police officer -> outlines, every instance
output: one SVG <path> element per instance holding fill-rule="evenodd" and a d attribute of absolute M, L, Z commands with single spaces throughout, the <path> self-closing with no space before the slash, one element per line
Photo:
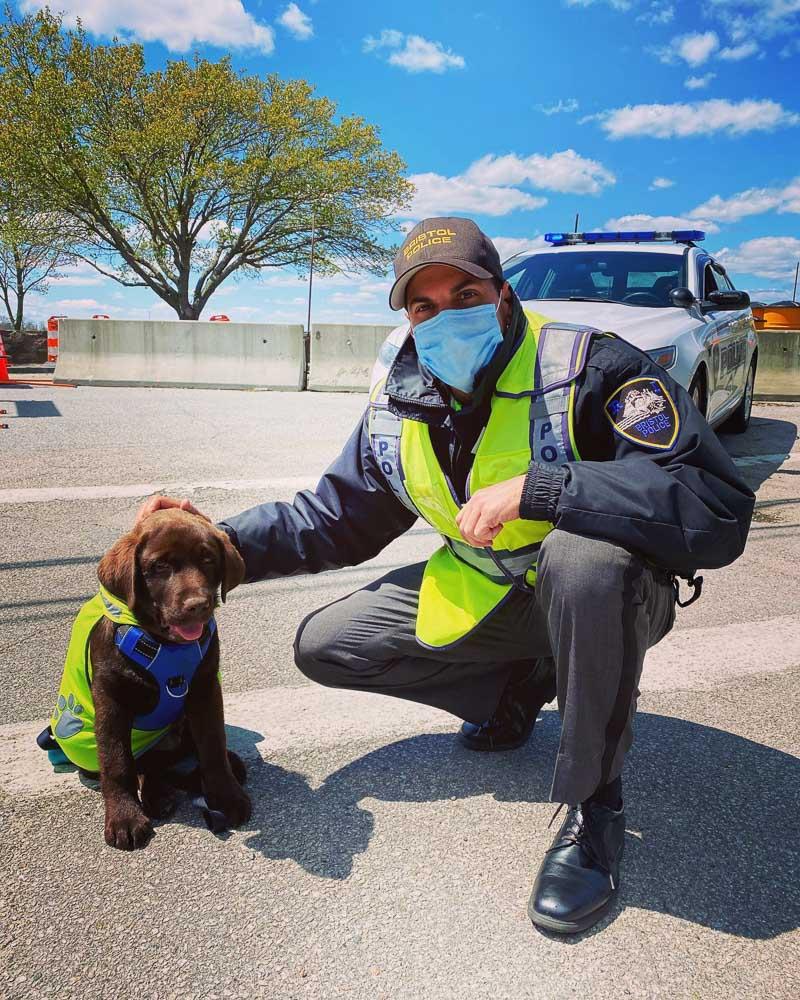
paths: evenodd
<path fill-rule="evenodd" d="M 744 548 L 755 498 L 686 392 L 644 353 L 610 333 L 558 323 L 524 309 L 504 278 L 497 249 L 473 222 L 455 217 L 421 221 L 408 235 L 396 256 L 390 304 L 408 317 L 387 339 L 376 365 L 368 406 L 341 453 L 313 491 L 300 491 L 292 503 L 265 503 L 221 523 L 244 556 L 248 582 L 355 565 L 373 557 L 421 517 L 442 534 L 443 544 L 427 562 L 392 571 L 369 586 L 307 615 L 297 631 L 294 656 L 301 672 L 322 685 L 387 694 L 446 709 L 464 720 L 458 737 L 474 751 L 510 751 L 528 741 L 541 706 L 557 698 L 562 727 L 550 798 L 569 807 L 541 866 L 527 908 L 534 924 L 562 934 L 584 930 L 600 919 L 619 889 L 624 830 L 621 772 L 628 751 L 644 655 L 673 627 L 679 577 L 733 562 Z M 142 512 L 179 501 L 154 497 Z"/>

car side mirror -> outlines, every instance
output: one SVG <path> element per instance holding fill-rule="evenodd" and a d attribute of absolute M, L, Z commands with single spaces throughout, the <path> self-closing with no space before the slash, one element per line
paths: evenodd
<path fill-rule="evenodd" d="M 695 296 L 688 287 L 677 287 L 670 291 L 669 296 L 671 301 L 674 306 L 684 308 L 690 308 L 695 302 Z"/>
<path fill-rule="evenodd" d="M 744 309 L 750 306 L 750 298 L 747 292 L 735 290 L 717 290 L 709 293 L 706 300 L 702 304 L 703 311 L 722 310 L 732 311 Z"/>

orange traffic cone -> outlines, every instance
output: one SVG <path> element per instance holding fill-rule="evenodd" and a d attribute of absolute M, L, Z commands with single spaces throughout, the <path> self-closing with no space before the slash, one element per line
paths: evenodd
<path fill-rule="evenodd" d="M 6 351 L 2 339 L 2 334 L 0 334 L 0 383 L 6 383 L 11 381 L 9 377 Z"/>

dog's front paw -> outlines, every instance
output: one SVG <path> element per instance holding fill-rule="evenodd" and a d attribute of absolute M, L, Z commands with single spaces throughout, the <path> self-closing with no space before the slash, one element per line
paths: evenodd
<path fill-rule="evenodd" d="M 132 850 L 142 848 L 146 846 L 153 834 L 153 828 L 141 807 L 135 802 L 125 802 L 119 803 L 107 804 L 106 810 L 104 834 L 106 843 L 112 847 L 123 850 Z"/>
<path fill-rule="evenodd" d="M 236 827 L 248 821 L 251 815 L 252 807 L 249 795 L 244 791 L 236 778 L 231 775 L 225 782 L 206 783 L 206 790 L 205 797 L 209 809 L 223 813 L 231 827 Z"/>

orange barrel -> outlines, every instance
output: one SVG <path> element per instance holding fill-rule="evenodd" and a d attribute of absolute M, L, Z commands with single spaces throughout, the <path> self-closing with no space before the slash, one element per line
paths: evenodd
<path fill-rule="evenodd" d="M 764 306 L 762 310 L 763 325 L 756 324 L 756 330 L 800 330 L 800 305 L 789 302 L 777 303 Z"/>
<path fill-rule="evenodd" d="M 65 316 L 50 316 L 47 321 L 47 362 L 57 362 L 59 349 L 59 320 L 63 318 L 68 318 Z"/>
<path fill-rule="evenodd" d="M 0 383 L 6 383 L 10 381 L 8 370 L 8 365 L 7 356 L 3 342 L 2 335 L 0 333 Z"/>

